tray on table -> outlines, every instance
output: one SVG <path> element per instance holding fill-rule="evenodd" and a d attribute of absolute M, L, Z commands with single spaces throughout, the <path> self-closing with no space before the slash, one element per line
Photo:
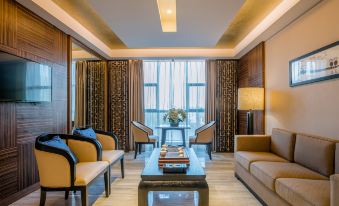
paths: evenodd
<path fill-rule="evenodd" d="M 189 158 L 188 152 L 185 148 L 183 151 L 184 151 L 184 156 L 180 158 L 177 148 L 168 148 L 168 150 L 166 154 L 166 156 L 162 157 L 163 156 L 159 156 L 158 163 L 159 167 L 163 167 L 164 164 L 169 164 L 167 163 L 176 164 L 174 163 L 182 164 L 186 164 L 189 166 L 190 161 Z"/>

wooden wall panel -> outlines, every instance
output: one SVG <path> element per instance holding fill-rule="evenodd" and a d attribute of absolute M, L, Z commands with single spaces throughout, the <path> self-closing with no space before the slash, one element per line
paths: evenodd
<path fill-rule="evenodd" d="M 12 0 L 0 0 L 0 50 L 28 59 L 51 66 L 52 70 L 52 102 L 44 103 L 0 103 L 0 193 L 0 205 L 6 205 L 10 203 L 37 188 L 38 178 L 38 173 L 34 153 L 34 143 L 37 136 L 44 132 L 63 133 L 67 133 L 67 47 L 68 49 L 67 35 Z"/>
<path fill-rule="evenodd" d="M 38 172 L 36 161 L 34 154 L 34 142 L 29 139 L 25 139 L 24 141 L 19 141 L 18 144 L 19 155 L 18 156 L 18 190 L 22 190 L 39 181 L 39 177 Z"/>
<path fill-rule="evenodd" d="M 238 81 L 238 88 L 249 87 L 265 87 L 264 76 L 265 67 L 264 65 L 265 61 L 264 60 L 265 56 L 264 47 L 264 42 L 262 42 L 246 54 L 239 60 Z M 264 111 L 254 111 L 254 134 L 264 134 L 265 132 Z M 238 111 L 238 134 L 247 134 L 247 122 L 246 115 L 247 111 Z"/>
<path fill-rule="evenodd" d="M 0 183 L 1 181 L 0 190 L 0 205 L 4 205 L 5 204 L 1 204 L 1 200 L 18 191 L 18 187 L 17 164 L 18 160 L 17 155 L 18 157 L 17 148 L 15 147 L 8 149 L 1 149 L 0 152 Z"/>
<path fill-rule="evenodd" d="M 0 120 L 4 120 L 0 122 L 0 150 L 5 149 L 13 148 L 16 147 L 16 128 L 11 125 L 15 125 L 16 118 L 15 103 L 4 103 L 0 104 Z"/>

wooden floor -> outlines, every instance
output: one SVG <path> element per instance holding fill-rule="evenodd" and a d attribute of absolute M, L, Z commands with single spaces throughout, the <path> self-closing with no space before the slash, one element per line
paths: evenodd
<path fill-rule="evenodd" d="M 195 148 L 198 157 L 203 167 L 205 167 L 210 194 L 210 206 L 254 206 L 261 205 L 254 197 L 234 176 L 233 154 L 227 153 L 217 153 L 213 154 L 213 159 L 211 162 L 202 148 Z M 133 153 L 126 154 L 125 178 L 121 180 L 120 173 L 120 164 L 117 165 L 112 168 L 112 176 L 114 176 L 112 183 L 112 193 L 109 198 L 104 197 L 104 190 L 103 177 L 99 177 L 90 187 L 89 191 L 90 195 L 89 200 L 91 204 L 101 206 L 137 206 L 137 189 L 142 169 L 151 152 L 148 148 L 147 151 L 143 153 L 135 160 L 133 158 Z M 195 192 L 149 192 L 150 205 L 157 206 L 190 206 L 197 205 L 198 194 Z M 66 205 L 70 206 L 81 205 L 79 192 L 75 195 L 70 195 L 69 200 L 64 200 L 64 192 L 51 192 L 47 194 L 46 206 L 62 206 Z M 40 190 L 32 193 L 12 204 L 14 206 L 34 206 L 39 205 Z"/>

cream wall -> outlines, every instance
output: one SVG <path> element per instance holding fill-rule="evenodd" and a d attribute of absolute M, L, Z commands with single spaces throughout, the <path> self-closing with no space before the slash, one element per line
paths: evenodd
<path fill-rule="evenodd" d="M 270 39 L 265 44 L 266 62 L 266 71 L 265 75 L 266 81 L 266 132 L 271 133 L 272 128 L 278 127 L 300 132 L 302 132 L 334 138 L 339 140 L 339 79 L 326 81 L 300 86 L 293 88 L 289 87 L 289 81 L 288 62 L 292 59 L 339 40 L 339 0 L 325 0 L 319 4 Z"/>

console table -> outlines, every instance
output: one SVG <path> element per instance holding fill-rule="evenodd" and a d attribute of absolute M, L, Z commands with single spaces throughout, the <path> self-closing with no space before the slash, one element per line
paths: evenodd
<path fill-rule="evenodd" d="M 160 148 L 155 148 L 152 153 L 150 158 L 141 174 L 141 180 L 139 184 L 138 191 L 138 206 L 148 206 L 148 191 L 197 191 L 199 194 L 199 206 L 209 206 L 209 189 L 208 185 L 206 181 L 206 176 L 205 172 L 200 163 L 193 149 L 187 149 L 189 155 L 190 161 L 190 165 L 186 173 L 182 174 L 177 174 L 163 173 L 162 169 L 158 167 L 158 159 L 160 155 Z"/>
<path fill-rule="evenodd" d="M 161 129 L 162 130 L 161 135 L 161 144 L 159 145 L 165 144 L 166 140 L 167 131 L 170 130 L 177 130 L 181 131 L 182 136 L 183 146 L 186 147 L 185 128 L 186 129 L 190 129 L 190 126 L 188 125 L 180 125 L 176 127 L 175 127 L 168 125 L 161 125 L 156 127 L 157 129 Z"/>

